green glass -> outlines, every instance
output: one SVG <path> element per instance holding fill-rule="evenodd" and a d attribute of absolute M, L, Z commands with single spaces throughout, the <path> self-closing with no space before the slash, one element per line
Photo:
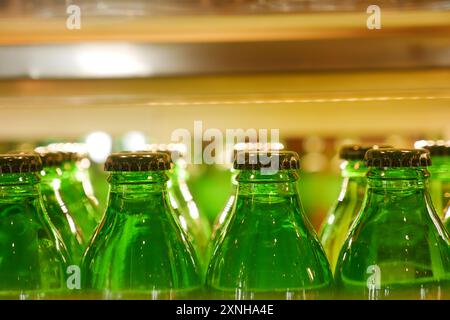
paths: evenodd
<path fill-rule="evenodd" d="M 69 263 L 67 252 L 61 239 L 49 220 L 40 198 L 39 177 L 37 173 L 0 173 L 0 299 L 44 299 L 57 298 L 66 293 L 66 267 Z"/>
<path fill-rule="evenodd" d="M 432 156 L 432 164 L 429 168 L 430 174 L 430 190 L 434 206 L 440 217 L 444 220 L 448 219 L 450 217 L 446 213 L 450 204 L 450 156 Z"/>
<path fill-rule="evenodd" d="M 340 298 L 369 299 L 448 299 L 450 272 L 450 245 L 448 235 L 444 228 L 431 203 L 428 187 L 429 174 L 425 166 L 403 167 L 397 165 L 397 167 L 380 167 L 370 166 L 368 174 L 368 187 L 361 213 L 356 220 L 341 251 L 335 273 L 335 281 Z M 386 161 L 407 163 L 413 161 L 407 158 L 399 159 L 401 153 L 407 154 L 412 151 L 398 150 L 392 152 L 394 158 L 381 160 Z"/>
<path fill-rule="evenodd" d="M 71 179 L 76 188 L 80 198 L 89 211 L 89 215 L 94 217 L 85 218 L 88 220 L 87 224 L 91 223 L 90 221 L 95 220 L 97 223 L 101 220 L 103 211 L 100 203 L 96 197 L 91 179 L 91 171 L 95 175 L 97 171 L 95 167 L 91 167 L 91 162 L 88 156 L 88 149 L 85 143 L 52 143 L 44 147 L 39 147 L 34 150 L 40 153 L 45 152 L 62 153 L 67 162 L 63 167 L 70 171 L 73 177 Z M 97 180 L 97 186 L 101 189 L 106 188 L 105 194 L 107 192 L 107 182 L 106 184 L 103 174 Z"/>
<path fill-rule="evenodd" d="M 364 196 L 367 183 L 366 177 L 367 168 L 364 164 L 363 160 L 352 160 L 348 161 L 344 161 L 341 166 L 341 174 L 343 179 L 341 188 L 337 202 L 334 205 L 330 210 L 320 230 L 320 240 L 330 263 L 331 269 L 334 270 L 342 247 L 346 239 L 351 226 L 361 207 Z"/>
<path fill-rule="evenodd" d="M 59 232 L 66 246 L 71 259 L 75 263 L 79 263 L 82 255 L 87 245 L 89 239 L 84 238 L 81 229 L 76 223 L 69 210 L 69 206 L 61 194 L 62 180 L 62 169 L 58 166 L 45 166 L 43 170 L 40 172 L 41 178 L 41 194 L 42 192 L 43 203 L 50 220 Z"/>
<path fill-rule="evenodd" d="M 215 297 L 230 299 L 295 299 L 324 298 L 332 283 L 332 276 L 327 259 L 314 231 L 302 209 L 296 183 L 298 178 L 296 170 L 277 170 L 263 173 L 259 170 L 241 170 L 237 177 L 238 183 L 235 202 L 231 214 L 231 218 L 214 251 L 208 269 L 206 281 L 207 287 Z"/>
<path fill-rule="evenodd" d="M 113 299 L 168 299 L 181 298 L 194 295 L 201 286 L 200 273 L 194 249 L 176 219 L 169 202 L 167 185 L 168 177 L 165 171 L 143 171 L 141 172 L 112 172 L 109 177 L 110 189 L 106 212 L 83 258 L 84 287 L 91 290 L 94 297 Z"/>
<path fill-rule="evenodd" d="M 87 156 L 78 155 L 76 161 L 73 162 L 76 168 L 75 176 L 79 184 L 81 184 L 83 191 L 85 200 L 88 203 L 89 209 L 92 213 L 97 224 L 101 220 L 102 216 L 102 212 L 99 201 L 94 191 L 94 187 L 92 183 L 90 171 L 91 163 Z"/>
<path fill-rule="evenodd" d="M 68 209 L 77 226 L 78 226 L 81 231 L 81 237 L 88 241 L 92 237 L 93 233 L 99 222 L 98 204 L 90 197 L 86 193 L 83 186 L 83 182 L 86 177 L 83 172 L 80 171 L 75 161 L 65 161 L 62 167 L 61 183 L 60 190 L 61 197 L 64 199 Z"/>
<path fill-rule="evenodd" d="M 173 208 L 181 226 L 190 239 L 190 241 L 194 247 L 200 260 L 202 266 L 206 266 L 206 249 L 209 242 L 211 231 L 208 219 L 201 214 L 194 200 L 187 184 L 188 175 L 185 159 L 181 158 L 174 161 L 173 169 L 166 171 L 169 178 L 168 187 L 168 194 L 171 206 Z"/>
<path fill-rule="evenodd" d="M 231 212 L 235 202 L 237 186 L 238 185 L 237 178 L 239 171 L 233 167 L 233 161 L 237 156 L 237 154 L 247 151 L 279 151 L 284 149 L 283 144 L 279 143 L 249 143 L 251 142 L 243 143 L 234 144 L 233 151 L 233 157 L 230 170 L 231 182 L 232 189 L 230 195 L 221 211 L 214 222 L 210 241 L 208 246 L 207 255 L 210 259 L 213 250 L 217 245 L 217 241 L 225 231 L 228 224 L 231 219 Z"/>
<path fill-rule="evenodd" d="M 209 260 L 212 255 L 214 248 L 216 248 L 218 240 L 222 238 L 226 229 L 226 227 L 229 223 L 232 215 L 230 214 L 234 206 L 236 196 L 237 184 L 238 186 L 237 178 L 239 171 L 231 167 L 231 179 L 232 191 L 223 209 L 219 214 L 216 219 L 208 246 L 207 251 L 207 256 Z"/>

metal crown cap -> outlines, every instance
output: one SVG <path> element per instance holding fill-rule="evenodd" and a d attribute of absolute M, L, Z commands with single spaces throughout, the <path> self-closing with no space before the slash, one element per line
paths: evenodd
<path fill-rule="evenodd" d="M 415 147 L 417 148 L 421 148 L 425 149 L 429 151 L 431 156 L 450 156 L 450 140 L 420 140 L 415 142 Z"/>
<path fill-rule="evenodd" d="M 389 148 L 387 149 L 372 149 L 368 151 L 365 156 L 365 161 L 367 166 L 372 167 L 376 167 L 380 168 L 389 167 L 393 168 L 404 167 L 426 167 L 431 165 L 431 161 L 430 154 L 427 150 L 423 149 L 401 149 Z"/>
<path fill-rule="evenodd" d="M 45 167 L 59 166 L 63 164 L 66 160 L 65 161 L 66 157 L 63 152 L 53 151 L 52 151 L 45 147 L 36 147 L 35 152 L 39 155 L 43 165 Z"/>
<path fill-rule="evenodd" d="M 271 168 L 284 170 L 295 169 L 299 169 L 300 165 L 299 157 L 297 153 L 292 151 L 239 151 L 234 162 L 234 168 L 240 170 L 255 170 Z"/>
<path fill-rule="evenodd" d="M 16 154 L 13 153 L 9 154 L 0 154 L 0 174 L 17 173 L 22 173 L 37 172 L 42 170 L 42 163 L 40 158 L 38 154 L 30 153 L 18 153 Z"/>
<path fill-rule="evenodd" d="M 146 151 L 144 152 L 123 152 L 111 154 L 107 159 L 104 166 L 104 171 L 155 171 L 170 170 L 170 157 L 167 153 Z"/>

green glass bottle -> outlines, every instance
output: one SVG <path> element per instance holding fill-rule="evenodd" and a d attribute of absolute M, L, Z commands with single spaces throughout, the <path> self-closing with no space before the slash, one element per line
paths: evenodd
<path fill-rule="evenodd" d="M 214 296 L 222 298 L 247 299 L 293 299 L 326 298 L 325 293 L 329 292 L 332 281 L 332 276 L 327 259 L 312 227 L 304 214 L 297 189 L 299 159 L 297 153 L 286 151 L 272 152 L 250 151 L 237 156 L 233 167 L 240 171 L 237 177 L 238 185 L 236 193 L 236 200 L 231 213 L 231 219 L 227 225 L 225 231 L 219 238 L 208 268 L 206 280 L 207 287 Z"/>
<path fill-rule="evenodd" d="M 90 290 L 95 296 L 110 299 L 165 299 L 193 297 L 201 287 L 200 273 L 195 252 L 181 228 L 169 203 L 167 185 L 168 177 L 166 173 L 170 166 L 170 160 L 168 154 L 153 152 L 125 152 L 110 155 L 105 164 L 105 170 L 111 172 L 109 177 L 110 191 L 106 212 L 83 258 L 84 288 Z"/>
<path fill-rule="evenodd" d="M 187 183 L 189 177 L 187 169 L 186 152 L 186 146 L 182 144 L 157 144 L 147 146 L 147 150 L 155 152 L 162 152 L 169 155 L 172 163 L 171 169 L 166 172 L 169 178 L 168 185 L 168 196 L 172 207 L 181 226 L 190 239 L 190 241 L 194 247 L 201 264 L 203 268 L 206 268 L 206 260 L 205 256 L 211 233 L 211 229 L 208 219 L 200 211 L 190 191 Z"/>
<path fill-rule="evenodd" d="M 66 204 L 75 222 L 80 229 L 83 239 L 90 239 L 98 224 L 100 215 L 98 212 L 98 202 L 95 202 L 85 191 L 83 184 L 83 182 L 86 178 L 78 166 L 78 162 L 82 161 L 83 157 L 78 154 L 70 152 L 62 152 L 64 159 L 62 169 L 60 193 Z"/>
<path fill-rule="evenodd" d="M 237 153 L 248 151 L 277 151 L 285 149 L 282 143 L 254 143 L 246 142 L 248 143 L 241 142 L 243 143 L 238 143 L 233 146 L 233 155 L 231 161 L 231 166 L 230 170 L 232 190 L 229 197 L 224 206 L 224 207 L 217 217 L 214 223 L 210 241 L 208 247 L 207 251 L 207 255 L 208 259 L 210 258 L 213 250 L 217 244 L 217 239 L 220 239 L 221 235 L 226 228 L 226 226 L 229 222 L 231 217 L 230 213 L 234 205 L 236 197 L 236 191 L 238 183 L 237 180 L 238 170 L 234 168 L 233 163 L 234 159 L 236 159 Z"/>
<path fill-rule="evenodd" d="M 88 206 L 93 208 L 90 210 L 95 212 L 97 221 L 101 221 L 101 216 L 102 210 L 100 210 L 100 204 L 95 194 L 90 174 L 91 162 L 88 156 L 88 150 L 86 144 L 82 143 L 51 143 L 43 149 L 52 152 L 61 152 L 66 155 L 66 158 L 72 162 L 71 167 L 75 169 L 74 174 L 76 180 L 81 187 L 77 185 L 77 188 L 82 189 L 84 193 L 85 202 L 88 201 Z M 100 184 L 102 179 L 98 179 Z"/>
<path fill-rule="evenodd" d="M 366 178 L 367 168 L 364 162 L 365 152 L 375 146 L 349 145 L 345 145 L 340 150 L 339 157 L 344 160 L 341 165 L 342 184 L 338 199 L 328 213 L 319 233 L 321 242 L 330 263 L 333 272 L 341 249 L 345 241 L 351 225 L 360 210 L 366 189 Z"/>
<path fill-rule="evenodd" d="M 43 168 L 38 154 L 6 154 L 0 155 L 0 291 L 0 299 L 44 299 L 59 298 L 66 293 L 66 267 L 70 263 L 65 246 L 59 235 L 49 220 L 46 212 L 42 205 L 40 194 L 38 171 Z"/>
<path fill-rule="evenodd" d="M 98 200 L 95 195 L 92 184 L 89 170 L 91 166 L 91 162 L 89 159 L 88 149 L 86 143 L 52 143 L 45 147 L 46 150 L 53 152 L 61 152 L 65 154 L 71 155 L 71 159 L 75 165 L 77 169 L 76 175 L 78 180 L 82 183 L 83 188 L 86 195 L 92 202 L 96 207 L 98 204 Z"/>
<path fill-rule="evenodd" d="M 449 213 L 450 199 L 450 141 L 446 141 L 440 140 L 436 141 L 428 140 L 429 141 L 422 140 L 415 143 L 415 147 L 422 147 L 430 152 L 432 160 L 432 164 L 429 168 L 430 174 L 430 191 L 433 203 L 433 204 L 442 220 L 450 219 Z"/>
<path fill-rule="evenodd" d="M 361 211 L 354 223 L 340 254 L 335 273 L 336 286 L 341 298 L 370 299 L 448 299 L 450 274 L 450 244 L 448 236 L 432 205 L 428 189 L 428 174 L 427 167 L 431 162 L 429 154 L 425 149 L 372 149 L 367 152 L 365 157 L 368 168 L 368 188 Z"/>
<path fill-rule="evenodd" d="M 226 229 L 226 227 L 231 219 L 231 212 L 235 202 L 236 192 L 238 183 L 237 178 L 239 171 L 234 169 L 233 164 L 230 170 L 231 178 L 232 191 L 224 207 L 217 217 L 213 225 L 213 229 L 212 231 L 210 240 L 208 244 L 206 257 L 207 255 L 208 261 L 210 258 L 215 247 L 216 249 L 218 239 L 223 238 L 221 237 Z"/>
<path fill-rule="evenodd" d="M 67 202 L 61 193 L 63 171 L 61 168 L 64 163 L 64 155 L 59 152 L 50 152 L 40 148 L 39 153 L 44 168 L 40 171 L 41 181 L 41 190 L 44 206 L 51 222 L 59 232 L 63 240 L 67 247 L 68 252 L 73 262 L 78 264 L 89 240 L 83 237 L 81 229 L 77 224 L 70 211 Z"/>

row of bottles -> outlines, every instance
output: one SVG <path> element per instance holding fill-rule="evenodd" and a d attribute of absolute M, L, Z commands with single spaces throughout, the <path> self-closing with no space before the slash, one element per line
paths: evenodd
<path fill-rule="evenodd" d="M 357 298 L 362 295 L 370 299 L 396 298 L 431 299 L 449 299 L 450 290 L 449 270 L 450 266 L 450 248 L 449 235 L 445 229 L 433 205 L 428 189 L 429 173 L 427 169 L 431 164 L 430 153 L 423 149 L 404 150 L 379 148 L 368 150 L 365 155 L 365 163 L 367 167 L 367 186 L 364 198 L 356 216 L 348 206 L 340 214 L 335 210 L 336 218 L 345 220 L 345 215 L 353 215 L 353 221 L 343 243 L 339 254 L 331 253 L 335 267 L 335 286 L 345 292 L 347 298 Z M 326 236 L 322 232 L 322 240 Z"/>
<path fill-rule="evenodd" d="M 57 151 L 53 145 L 46 148 L 38 148 L 36 153 L 26 153 L 16 152 L 0 155 L 0 278 L 0 298 L 32 299 L 57 298 L 67 289 L 67 272 L 71 270 L 81 258 L 100 219 L 97 200 L 93 195 L 86 164 L 86 155 L 72 151 Z"/>
<path fill-rule="evenodd" d="M 7 280 L 0 282 L 0 297 L 29 299 L 75 297 L 101 299 L 168 299 L 191 298 L 254 299 L 326 299 L 330 298 L 387 299 L 393 298 L 434 299 L 450 298 L 450 239 L 439 214 L 448 210 L 449 153 L 450 145 L 426 143 L 419 146 L 427 149 L 395 149 L 389 146 L 346 146 L 341 150 L 343 183 L 337 204 L 332 208 L 318 236 L 303 211 L 298 190 L 300 161 L 296 152 L 284 151 L 282 145 L 240 145 L 235 149 L 232 179 L 234 191 L 211 231 L 207 221 L 198 210 L 186 183 L 186 161 L 183 157 L 183 150 L 171 145 L 150 146 L 147 151 L 111 154 L 105 163 L 110 189 L 106 212 L 100 217 L 86 171 L 81 165 L 84 155 L 50 147 L 36 149 L 37 153 L 21 153 L 0 155 L 0 277 Z M 428 166 L 432 174 L 430 195 Z M 431 156 L 436 163 L 431 166 Z"/>

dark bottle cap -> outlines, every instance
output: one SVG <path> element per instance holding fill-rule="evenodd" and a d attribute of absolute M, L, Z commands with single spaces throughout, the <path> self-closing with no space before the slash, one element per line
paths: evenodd
<path fill-rule="evenodd" d="M 64 157 L 63 153 L 50 151 L 44 147 L 39 147 L 35 149 L 35 152 L 40 156 L 43 166 L 46 167 L 60 166 L 64 161 Z"/>
<path fill-rule="evenodd" d="M 345 145 L 340 148 L 340 150 L 339 155 L 340 159 L 349 160 L 364 160 L 364 157 L 367 151 L 371 149 L 388 148 L 393 148 L 392 146 L 388 145 L 365 145 L 354 144 L 350 145 Z"/>
<path fill-rule="evenodd" d="M 45 151 L 43 152 L 58 152 L 62 154 L 64 162 L 75 162 L 80 161 L 88 157 L 87 150 L 85 145 L 80 143 L 52 143 L 47 146 L 43 147 L 39 147 L 35 149 L 35 151 L 41 153 L 40 149 Z"/>
<path fill-rule="evenodd" d="M 0 154 L 0 173 L 4 174 L 7 173 L 21 173 L 36 172 L 42 170 L 42 163 L 40 158 L 38 154 L 32 153 L 12 153 L 8 154 Z"/>
<path fill-rule="evenodd" d="M 146 152 L 123 152 L 111 154 L 107 159 L 104 166 L 104 171 L 153 171 L 166 170 L 170 169 L 170 158 L 168 154 L 159 152 L 144 151 Z"/>
<path fill-rule="evenodd" d="M 76 162 L 81 160 L 85 158 L 83 154 L 75 152 L 70 151 L 66 151 L 60 150 L 53 145 L 49 145 L 45 147 L 38 147 L 33 151 L 38 153 L 41 157 L 42 162 L 44 166 L 56 166 L 60 165 L 65 162 Z"/>
<path fill-rule="evenodd" d="M 76 162 L 81 160 L 86 157 L 78 153 L 72 152 L 61 152 L 63 158 L 63 162 Z"/>
<path fill-rule="evenodd" d="M 372 149 L 367 152 L 365 157 L 366 165 L 370 167 L 376 167 L 380 168 L 389 167 L 425 167 L 431 165 L 431 160 L 430 155 L 428 151 L 424 149 L 401 149 L 390 148 L 386 149 Z"/>
<path fill-rule="evenodd" d="M 54 152 L 50 152 L 46 153 L 40 153 L 41 160 L 44 167 L 60 166 L 61 165 L 64 163 L 64 157 L 62 153 Z"/>
<path fill-rule="evenodd" d="M 40 155 L 43 166 L 57 166 L 61 165 L 65 162 L 72 162 L 77 161 L 82 159 L 78 154 L 73 152 L 59 151 L 53 148 L 48 147 L 37 147 L 34 151 Z"/>
<path fill-rule="evenodd" d="M 297 153 L 292 151 L 242 151 L 237 153 L 236 159 L 234 161 L 234 168 L 240 170 L 249 170 L 270 169 L 268 168 L 284 170 L 295 169 L 299 169 L 300 165 L 299 157 Z"/>
<path fill-rule="evenodd" d="M 421 141 L 416 141 L 415 146 L 417 148 L 422 148 L 428 150 L 430 153 L 431 157 L 436 156 L 450 156 L 450 140 L 419 140 Z"/>

